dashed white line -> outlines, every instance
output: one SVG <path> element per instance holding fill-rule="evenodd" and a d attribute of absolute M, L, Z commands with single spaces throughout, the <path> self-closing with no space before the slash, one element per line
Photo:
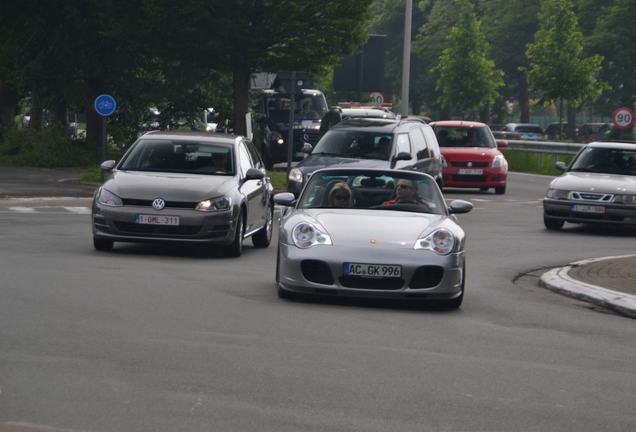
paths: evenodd
<path fill-rule="evenodd" d="M 29 207 L 9 207 L 9 210 L 12 211 L 20 213 L 35 213 L 35 208 Z"/>
<path fill-rule="evenodd" d="M 89 214 L 91 213 L 91 209 L 87 207 L 65 207 L 67 206 L 63 207 L 63 208 L 70 212 L 80 214 Z"/>

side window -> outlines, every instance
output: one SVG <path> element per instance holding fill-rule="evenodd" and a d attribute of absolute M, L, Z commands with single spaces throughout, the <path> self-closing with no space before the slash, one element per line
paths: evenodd
<path fill-rule="evenodd" d="M 438 158 L 441 156 L 441 152 L 439 146 L 435 133 L 431 127 L 425 127 L 420 129 L 424 135 L 426 140 L 427 146 L 433 157 Z"/>
<path fill-rule="evenodd" d="M 423 133 L 420 128 L 414 128 L 409 131 L 409 135 L 415 151 L 417 159 L 420 160 L 431 158 L 431 154 L 427 146 Z"/>
<path fill-rule="evenodd" d="M 255 168 L 261 169 L 264 168 L 264 164 L 261 158 L 253 144 L 254 143 L 248 142 L 246 143 L 250 156 Z"/>
<path fill-rule="evenodd" d="M 405 133 L 401 133 L 403 134 L 398 134 L 397 139 L 397 146 L 396 144 L 397 153 L 404 152 L 411 153 L 411 146 L 409 138 L 409 135 Z"/>
<path fill-rule="evenodd" d="M 249 153 L 244 142 L 239 143 L 239 162 L 242 176 L 243 174 L 244 176 L 249 168 L 253 167 L 250 157 Z"/>

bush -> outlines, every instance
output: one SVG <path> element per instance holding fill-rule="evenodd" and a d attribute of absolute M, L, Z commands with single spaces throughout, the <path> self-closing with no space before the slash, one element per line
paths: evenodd
<path fill-rule="evenodd" d="M 5 130 L 0 140 L 0 162 L 21 165 L 41 167 L 61 167 L 84 166 L 98 163 L 99 159 L 98 150 L 87 146 L 85 141 L 73 140 L 63 129 L 49 128 L 40 130 L 28 129 L 14 129 Z"/>

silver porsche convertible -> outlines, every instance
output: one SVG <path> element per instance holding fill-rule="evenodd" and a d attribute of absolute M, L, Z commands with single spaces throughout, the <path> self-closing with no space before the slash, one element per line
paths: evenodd
<path fill-rule="evenodd" d="M 377 169 L 329 168 L 314 172 L 297 200 L 292 193 L 279 193 L 274 196 L 275 203 L 286 207 L 280 222 L 276 278 L 279 296 L 283 298 L 304 294 L 433 300 L 451 308 L 458 308 L 463 301 L 465 280 L 465 234 L 453 214 L 470 212 L 472 203 L 456 199 L 447 205 L 437 184 L 431 176 L 419 172 Z"/>

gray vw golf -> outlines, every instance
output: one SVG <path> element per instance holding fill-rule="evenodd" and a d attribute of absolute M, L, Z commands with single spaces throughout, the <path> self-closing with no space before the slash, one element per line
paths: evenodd
<path fill-rule="evenodd" d="M 138 139 L 118 163 L 112 160 L 103 162 L 101 168 L 113 174 L 95 193 L 92 208 L 92 224 L 94 247 L 98 250 L 110 250 L 115 242 L 168 242 L 199 243 L 222 246 L 227 256 L 241 256 L 243 239 L 251 235 L 254 247 L 267 247 L 271 241 L 273 215 L 272 186 L 266 173 L 262 159 L 251 143 L 243 137 L 233 135 L 178 132 L 149 132 Z"/>

